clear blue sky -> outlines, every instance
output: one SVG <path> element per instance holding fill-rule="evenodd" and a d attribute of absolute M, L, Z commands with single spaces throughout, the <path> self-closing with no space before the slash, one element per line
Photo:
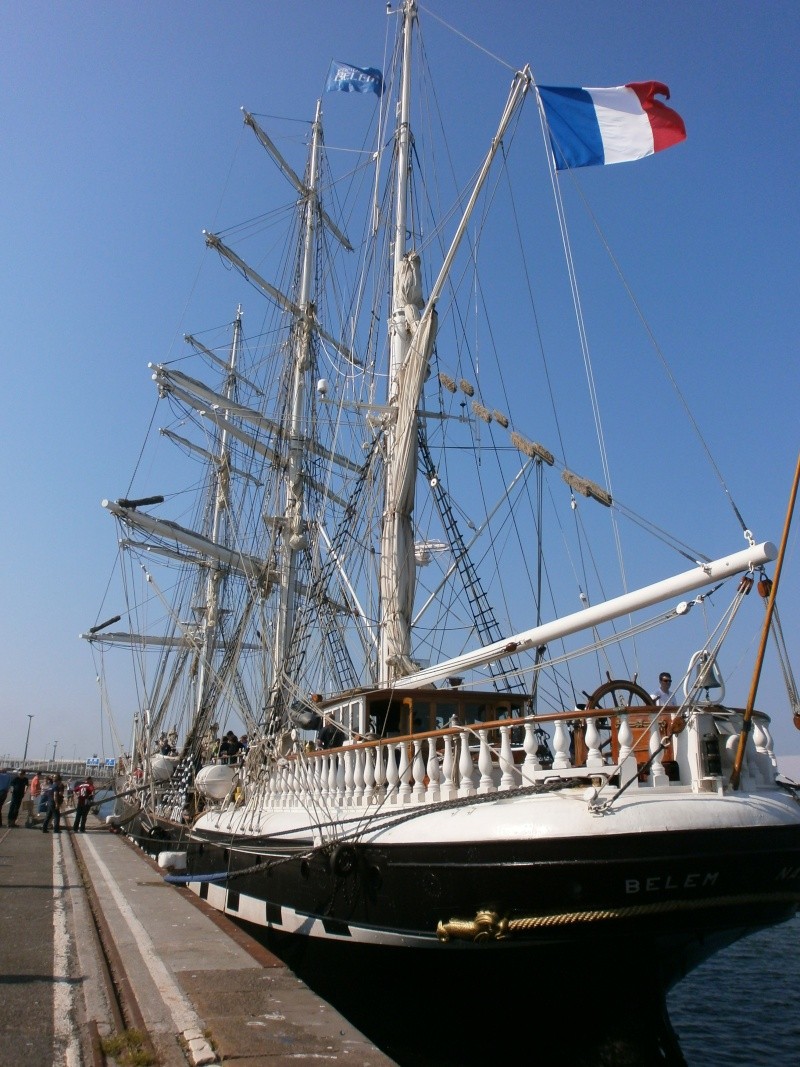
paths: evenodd
<path fill-rule="evenodd" d="M 240 104 L 257 113 L 309 119 L 332 58 L 381 67 L 387 22 L 383 0 L 261 0 L 172 2 L 7 0 L 3 6 L 4 58 L 0 66 L 3 217 L 0 292 L 6 389 L 1 429 L 3 462 L 0 753 L 22 754 L 29 714 L 33 714 L 29 756 L 63 755 L 113 754 L 102 721 L 91 656 L 77 635 L 95 621 L 115 557 L 114 529 L 98 502 L 124 494 L 154 401 L 146 362 L 165 360 L 181 334 L 232 318 L 231 288 L 207 324 L 193 297 L 204 254 L 201 229 L 238 218 L 226 180 L 241 137 Z M 800 49 L 800 6 L 796 0 L 681 0 L 644 6 L 637 0 L 559 4 L 513 0 L 430 0 L 428 7 L 514 67 L 529 62 L 540 83 L 599 86 L 651 79 L 666 81 L 690 134 L 686 144 L 664 155 L 663 170 L 640 172 L 653 200 L 644 197 L 633 168 L 612 168 L 604 190 L 588 177 L 592 203 L 668 354 L 694 352 L 697 369 L 680 383 L 703 397 L 694 414 L 711 417 L 711 447 L 759 539 L 778 540 L 799 443 L 797 331 L 800 142 L 795 90 Z M 494 115 L 510 78 L 504 67 L 447 34 L 429 15 L 425 32 L 431 48 L 445 44 L 444 75 L 457 87 L 475 59 L 481 82 L 495 80 L 488 107 Z M 782 611 L 789 646 L 797 651 L 800 583 L 796 525 L 787 562 Z M 763 691 L 776 705 L 775 735 L 783 751 L 800 753 L 780 685 L 768 680 Z M 683 225 L 665 224 L 658 206 L 666 192 Z M 265 169 L 262 210 L 269 210 L 270 177 Z M 665 515 L 679 504 L 673 497 L 661 504 Z"/>

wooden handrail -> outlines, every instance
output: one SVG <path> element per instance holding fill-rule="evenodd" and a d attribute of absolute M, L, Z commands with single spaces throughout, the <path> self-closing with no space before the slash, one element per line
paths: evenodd
<path fill-rule="evenodd" d="M 488 722 L 477 722 L 451 727 L 444 727 L 437 730 L 418 732 L 413 734 L 371 739 L 362 739 L 358 734 L 358 739 L 345 745 L 323 749 L 316 749 L 304 754 L 308 756 L 320 756 L 326 754 L 353 750 L 356 746 L 360 749 L 371 747 L 378 747 L 398 743 L 406 743 L 435 737 L 456 736 L 467 730 L 490 730 L 510 726 L 514 727 L 523 726 L 527 723 L 537 721 L 536 717 L 531 716 L 498 720 Z"/>
<path fill-rule="evenodd" d="M 537 724 L 561 721 L 587 720 L 591 718 L 613 718 L 621 714 L 674 713 L 680 709 L 678 705 L 637 705 L 608 709 L 577 709 L 547 714 L 473 723 L 404 735 L 371 739 L 358 738 L 344 745 L 323 749 L 315 749 L 302 754 L 307 757 L 319 758 L 325 755 L 367 748 L 385 747 L 397 743 L 411 743 L 415 741 L 450 736 L 457 736 L 467 731 L 473 732 L 495 730 L 505 727 L 517 728 L 529 724 Z M 754 711 L 752 716 L 769 720 L 769 716 L 759 711 Z M 725 708 L 729 711 L 743 713 L 743 708 Z M 285 759 L 297 759 L 297 753 L 290 753 Z"/>

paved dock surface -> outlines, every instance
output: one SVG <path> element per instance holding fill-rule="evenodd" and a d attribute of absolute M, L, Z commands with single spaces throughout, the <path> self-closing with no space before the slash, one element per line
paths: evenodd
<path fill-rule="evenodd" d="M 166 884 L 159 869 L 137 849 L 90 817 L 88 833 L 43 834 L 40 828 L 0 828 L 0 1035 L 4 1062 L 85 1067 L 104 1064 L 100 1041 L 136 1024 L 148 1035 L 160 1067 L 217 1063 L 248 1067 L 314 1060 L 375 1067 L 389 1067 L 393 1062 L 304 984 L 281 961 L 185 889 Z M 109 990 L 116 983 L 130 1008 L 123 1020 Z M 114 982 L 103 981 L 110 969 Z"/>

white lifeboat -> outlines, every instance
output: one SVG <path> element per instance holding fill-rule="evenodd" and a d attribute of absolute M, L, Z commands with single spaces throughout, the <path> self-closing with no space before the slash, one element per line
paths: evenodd
<path fill-rule="evenodd" d="M 237 767 L 232 765 L 210 764 L 203 767 L 198 773 L 195 780 L 195 787 L 200 794 L 214 800 L 223 800 L 231 790 L 234 779 L 237 775 Z"/>

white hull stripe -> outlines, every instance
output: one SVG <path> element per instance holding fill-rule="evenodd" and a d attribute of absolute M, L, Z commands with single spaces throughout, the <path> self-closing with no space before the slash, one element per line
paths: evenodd
<path fill-rule="evenodd" d="M 203 882 L 203 897 L 215 909 L 258 926 L 282 932 L 326 940 L 408 948 L 429 946 L 438 943 L 434 930 L 429 936 L 417 935 L 365 926 L 356 925 L 328 918 L 312 916 L 285 906 L 267 904 L 264 900 L 244 894 L 230 893 L 225 887 Z M 201 882 L 190 882 L 187 887 L 201 896 Z"/>

